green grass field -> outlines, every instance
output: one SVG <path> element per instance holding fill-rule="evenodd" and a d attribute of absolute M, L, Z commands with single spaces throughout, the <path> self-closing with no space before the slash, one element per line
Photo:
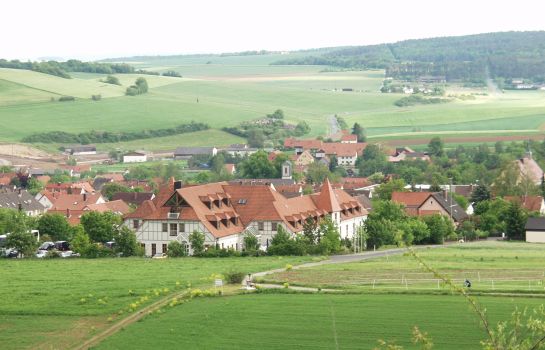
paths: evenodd
<path fill-rule="evenodd" d="M 190 283 L 194 287 L 209 288 L 213 286 L 213 276 L 233 269 L 245 272 L 254 272 L 310 260 L 308 257 L 292 258 L 265 257 L 253 258 L 199 259 L 195 258 L 165 259 L 160 260 L 140 258 L 115 259 L 29 260 L 0 260 L 0 268 L 4 282 L 0 288 L 2 299 L 0 306 L 0 343 L 3 349 L 44 348 L 69 348 L 108 325 L 107 318 L 143 297 L 148 297 L 150 302 L 165 294 L 165 288 L 169 289 L 167 294 Z"/>
<path fill-rule="evenodd" d="M 0 130 L 0 141 L 15 142 L 32 133 L 47 131 L 79 132 L 92 130 L 125 131 L 170 127 L 193 120 L 210 124 L 214 129 L 194 137 L 183 135 L 178 138 L 136 141 L 127 145 L 118 145 L 124 148 L 149 148 L 153 150 L 171 149 L 181 145 L 197 145 L 228 144 L 235 139 L 224 134 L 219 137 L 217 129 L 261 117 L 279 108 L 284 110 L 288 122 L 306 121 L 312 128 L 309 138 L 327 134 L 329 129 L 327 118 L 334 114 L 341 116 L 350 124 L 358 122 L 364 126 L 372 140 L 454 134 L 461 135 L 536 134 L 545 129 L 545 91 L 509 91 L 501 95 L 477 96 L 475 100 L 457 100 L 451 103 L 400 108 L 393 105 L 394 101 L 404 96 L 399 94 L 383 94 L 379 92 L 384 76 L 383 71 L 324 72 L 322 66 L 282 66 L 268 65 L 282 55 L 263 55 L 259 56 L 199 56 L 150 59 L 133 63 L 136 67 L 160 71 L 176 70 L 185 76 L 181 78 L 146 75 L 150 89 L 148 94 L 135 97 L 124 96 L 125 87 L 134 82 L 138 74 L 118 75 L 123 86 L 108 85 L 98 81 L 104 76 L 87 73 L 73 73 L 73 79 L 64 79 L 40 73 L 0 68 L 0 119 L 4 127 Z M 50 97 L 70 95 L 80 98 L 73 102 L 50 102 Z M 452 85 L 451 90 L 459 94 L 472 92 Z M 102 94 L 103 100 L 90 101 L 92 94 Z M 353 88 L 354 92 L 340 92 L 341 88 Z"/>
<path fill-rule="evenodd" d="M 221 298 L 198 299 L 158 314 L 152 315 L 105 340 L 96 349 L 147 349 L 151 348 L 170 349 L 240 349 L 244 348 L 273 349 L 374 349 L 378 339 L 393 341 L 410 349 L 416 349 L 411 343 L 411 333 L 414 325 L 431 335 L 436 349 L 480 349 L 479 342 L 485 336 L 475 315 L 470 311 L 466 302 L 459 296 L 385 295 L 371 295 L 367 294 L 351 295 L 256 294 Z M 515 307 L 536 307 L 544 300 L 523 298 L 515 299 L 487 297 L 479 299 L 488 310 L 489 320 L 494 324 L 501 320 L 509 318 Z"/>
<path fill-rule="evenodd" d="M 461 287 L 466 278 L 472 281 L 472 290 L 488 293 L 503 292 L 545 294 L 545 268 L 543 261 L 545 254 L 545 246 L 525 243 L 485 242 L 486 243 L 458 244 L 438 249 L 429 249 L 417 250 L 417 254 L 434 268 Z M 355 263 L 326 265 L 284 272 L 265 277 L 269 281 L 308 286 L 340 288 L 344 290 L 381 291 L 419 291 L 442 292 L 449 289 L 431 273 L 421 270 L 418 262 L 411 256 L 406 254 Z"/>

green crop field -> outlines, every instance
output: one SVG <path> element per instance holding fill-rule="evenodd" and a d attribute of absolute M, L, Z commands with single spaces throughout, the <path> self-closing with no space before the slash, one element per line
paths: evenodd
<path fill-rule="evenodd" d="M 1 285 L 0 292 L 2 299 L 0 306 L 0 342 L 2 349 L 20 349 L 27 348 L 58 349 L 71 347 L 108 325 L 107 318 L 142 298 L 148 298 L 150 302 L 177 289 L 186 287 L 188 282 L 195 287 L 212 288 L 214 274 L 220 274 L 232 269 L 245 272 L 254 272 L 311 260 L 309 257 L 293 258 L 265 257 L 261 258 L 234 258 L 212 259 L 185 258 L 175 259 L 152 259 L 138 258 L 116 259 L 28 260 L 0 260 L 3 281 L 10 281 Z"/>
<path fill-rule="evenodd" d="M 412 329 L 415 325 L 431 335 L 436 349 L 480 349 L 479 341 L 485 337 L 476 316 L 469 309 L 462 297 L 454 296 L 389 295 L 348 295 L 258 294 L 219 298 L 198 299 L 185 304 L 168 309 L 164 313 L 152 315 L 105 340 L 96 349 L 147 349 L 151 348 L 170 349 L 239 349 L 248 347 L 261 349 L 374 349 L 379 339 L 393 341 L 410 349 L 416 349 L 410 342 Z M 544 300 L 521 298 L 517 299 L 485 297 L 479 299 L 487 309 L 489 320 L 494 324 L 503 319 L 508 319 L 515 307 L 534 307 L 540 305 Z"/>
<path fill-rule="evenodd" d="M 197 56 L 149 59 L 131 62 L 137 67 L 157 71 L 175 70 L 182 74 L 183 78 L 133 74 L 117 75 L 123 85 L 117 86 L 99 82 L 103 75 L 88 73 L 72 73 L 73 79 L 66 79 L 24 70 L 0 69 L 0 141 L 17 142 L 29 134 L 47 131 L 81 132 L 90 130 L 127 131 L 171 127 L 194 120 L 207 123 L 214 129 L 195 136 L 183 135 L 179 137 L 137 141 L 117 147 L 138 149 L 167 150 L 182 145 L 225 145 L 242 140 L 229 135 L 218 135 L 218 129 L 261 117 L 279 108 L 284 110 L 288 122 L 296 123 L 304 119 L 311 127 L 310 137 L 328 134 L 330 127 L 327 119 L 335 114 L 343 117 L 350 125 L 357 121 L 366 128 L 371 141 L 395 138 L 428 137 L 434 135 L 465 134 L 469 136 L 515 134 L 537 134 L 545 129 L 545 91 L 508 91 L 502 94 L 480 95 L 473 100 L 458 100 L 443 104 L 397 107 L 393 103 L 405 95 L 399 94 L 383 94 L 379 92 L 384 76 L 384 71 L 327 71 L 321 66 L 286 66 L 268 65 L 283 55 L 237 56 L 205 56 Z M 134 97 L 124 96 L 125 88 L 140 76 L 146 77 L 150 89 L 148 94 Z M 465 89 L 454 85 L 447 88 L 447 94 L 466 94 L 486 91 Z M 70 95 L 79 98 L 72 102 L 50 102 L 51 97 L 57 98 L 61 95 Z M 101 101 L 89 100 L 94 93 L 103 96 Z M 342 88 L 351 88 L 352 92 L 341 92 Z M 116 147 L 109 145 L 102 148 L 110 149 Z"/>

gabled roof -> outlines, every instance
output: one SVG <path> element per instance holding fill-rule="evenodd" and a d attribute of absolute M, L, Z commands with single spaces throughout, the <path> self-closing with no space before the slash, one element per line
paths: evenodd
<path fill-rule="evenodd" d="M 530 211 L 540 211 L 543 203 L 543 197 L 541 196 L 533 196 L 530 195 L 526 196 L 506 196 L 503 198 L 507 201 L 511 202 L 515 202 L 519 204 L 524 208 Z"/>
<path fill-rule="evenodd" d="M 517 160 L 516 162 L 522 175 L 526 176 L 536 184 L 540 183 L 544 175 L 544 172 L 534 159 L 530 157 L 524 157 Z"/>
<path fill-rule="evenodd" d="M 332 155 L 349 157 L 353 157 L 361 154 L 368 144 L 364 143 L 323 143 L 322 148 L 325 152 L 326 155 Z"/>
<path fill-rule="evenodd" d="M 334 191 L 328 178 L 326 178 L 322 186 L 321 192 L 313 197 L 315 203 L 318 208 L 325 210 L 329 212 L 337 212 L 341 210 L 340 206 Z"/>
<path fill-rule="evenodd" d="M 341 141 L 356 141 L 358 140 L 357 135 L 353 134 L 345 134 L 341 137 Z"/>
<path fill-rule="evenodd" d="M 391 200 L 395 202 L 403 204 L 407 207 L 418 207 L 424 203 L 428 199 L 431 194 L 430 192 L 393 192 L 392 195 Z"/>
<path fill-rule="evenodd" d="M 143 204 L 142 203 L 147 200 L 151 200 L 156 197 L 155 196 L 153 192 L 117 192 L 119 193 L 115 193 L 112 197 L 112 201 L 115 200 L 122 200 L 127 203 L 137 205 Z"/>
<path fill-rule="evenodd" d="M 102 199 L 101 195 L 99 193 L 81 194 L 54 193 L 46 197 L 52 202 L 53 206 L 50 210 L 64 210 L 68 209 L 73 210 L 82 210 L 88 205 L 95 204 Z"/>
<path fill-rule="evenodd" d="M 178 220 L 200 221 L 214 237 L 222 237 L 242 232 L 247 224 L 253 221 L 276 221 L 283 222 L 293 233 L 302 230 L 302 224 L 307 217 L 321 218 L 329 213 L 327 207 L 341 212 L 341 219 L 364 215 L 366 211 L 355 199 L 342 190 L 333 190 L 328 182 L 324 184 L 322 193 L 314 195 L 300 196 L 288 199 L 276 191 L 273 185 L 267 184 L 255 184 L 251 186 L 246 186 L 239 183 L 230 184 L 220 182 L 210 184 L 194 186 L 187 186 L 174 191 L 172 186 L 163 187 L 156 198 L 152 201 L 146 201 L 134 212 L 125 216 L 125 219 L 165 220 L 171 212 L 179 213 Z M 238 224 L 215 226 L 215 222 L 228 220 L 233 217 Z M 217 203 L 222 200 L 226 200 L 219 207 Z M 171 206 L 176 203 L 177 207 Z"/>
<path fill-rule="evenodd" d="M 25 190 L 18 190 L 14 191 L 6 190 L 2 190 L 0 193 L 0 209 L 18 209 L 20 204 L 24 211 L 42 211 L 46 208 Z"/>

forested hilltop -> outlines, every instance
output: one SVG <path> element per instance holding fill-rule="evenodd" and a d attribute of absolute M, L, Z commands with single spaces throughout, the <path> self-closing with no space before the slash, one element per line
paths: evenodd
<path fill-rule="evenodd" d="M 467 81 L 482 81 L 488 78 L 523 79 L 535 82 L 545 82 L 545 31 L 530 31 L 526 32 L 503 32 L 451 37 L 409 40 L 388 44 L 361 46 L 333 49 L 321 55 L 310 55 L 302 58 L 286 59 L 273 63 L 285 65 L 325 65 L 346 68 L 368 69 L 373 68 L 386 69 L 386 75 L 395 79 L 416 80 L 430 76 L 441 77 L 448 81 L 458 80 Z"/>

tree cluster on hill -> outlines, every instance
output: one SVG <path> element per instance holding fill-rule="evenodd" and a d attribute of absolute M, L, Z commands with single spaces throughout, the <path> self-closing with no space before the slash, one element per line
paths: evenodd
<path fill-rule="evenodd" d="M 222 130 L 237 136 L 247 138 L 248 142 L 251 147 L 263 148 L 266 141 L 272 142 L 273 145 L 278 145 L 283 138 L 294 136 L 302 136 L 309 133 L 311 130 L 310 126 L 304 121 L 299 122 L 296 126 L 284 122 L 284 112 L 279 109 L 271 114 L 267 114 L 265 118 L 240 123 L 239 125 L 232 127 L 224 127 Z"/>
<path fill-rule="evenodd" d="M 146 79 L 140 77 L 136 79 L 135 84 L 128 87 L 127 87 L 126 91 L 126 95 L 131 96 L 133 96 L 147 93 L 148 91 L 148 85 Z"/>
<path fill-rule="evenodd" d="M 417 80 L 426 76 L 440 76 L 448 81 L 457 80 L 472 82 L 483 82 L 489 74 L 492 78 L 526 78 L 536 82 L 545 82 L 545 31 L 534 31 L 532 32 L 503 32 L 451 37 L 409 40 L 388 44 L 331 49 L 321 55 L 281 60 L 274 64 L 284 64 L 324 65 L 362 69 L 376 68 L 385 69 L 387 76 L 402 80 Z"/>
<path fill-rule="evenodd" d="M 21 142 L 30 143 L 53 143 L 76 144 L 105 143 L 120 142 L 143 139 L 175 135 L 209 129 L 209 125 L 202 123 L 192 122 L 179 125 L 173 128 L 142 130 L 143 131 L 109 132 L 93 131 L 76 134 L 60 131 L 55 131 L 32 134 L 23 138 Z"/>
<path fill-rule="evenodd" d="M 0 68 L 23 69 L 29 70 L 57 76 L 64 78 L 71 78 L 68 72 L 81 72 L 106 74 L 129 73 L 135 73 L 134 67 L 127 64 L 109 63 L 83 62 L 79 60 L 69 60 L 65 62 L 52 61 L 42 62 L 22 62 L 18 60 L 13 60 L 9 61 L 4 59 L 0 59 Z"/>

